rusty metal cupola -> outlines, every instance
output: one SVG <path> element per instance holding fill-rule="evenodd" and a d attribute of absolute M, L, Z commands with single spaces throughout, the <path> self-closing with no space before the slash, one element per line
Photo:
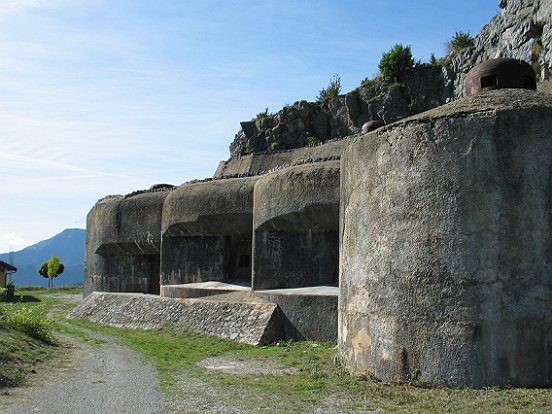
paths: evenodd
<path fill-rule="evenodd" d="M 519 88 L 536 90 L 536 75 L 532 66 L 526 62 L 522 60 L 507 58 L 498 58 L 486 61 L 472 68 L 468 73 L 465 82 L 465 95 L 469 96 L 484 90 L 508 88 Z"/>

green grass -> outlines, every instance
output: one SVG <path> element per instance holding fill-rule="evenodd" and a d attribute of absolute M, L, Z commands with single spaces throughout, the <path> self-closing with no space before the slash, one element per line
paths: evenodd
<path fill-rule="evenodd" d="M 53 322 L 45 318 L 43 307 L 26 307 L 20 304 L 0 304 L 0 388 L 16 386 L 23 383 L 28 373 L 34 365 L 50 355 L 56 344 L 53 334 Z"/>
<path fill-rule="evenodd" d="M 54 296 L 69 293 L 82 293 L 82 289 L 72 287 L 68 288 L 63 287 L 50 290 L 38 287 L 24 287 L 16 289 L 16 297 L 8 302 L 0 302 L 0 388 L 11 387 L 24 384 L 30 372 L 34 370 L 38 364 L 52 357 L 59 350 L 59 344 L 55 334 L 64 333 L 79 336 L 78 332 L 73 328 L 61 325 L 51 318 L 46 318 L 46 313 L 57 305 L 63 313 L 75 305 L 62 303 Z M 86 340 L 83 334 L 81 340 Z"/>
<path fill-rule="evenodd" d="M 0 327 L 21 332 L 32 338 L 43 342 L 49 344 L 55 343 L 53 335 L 53 322 L 45 317 L 45 308 L 38 306 L 30 307 L 4 304 L 0 306 Z"/>
<path fill-rule="evenodd" d="M 0 328 L 0 389 L 7 387 L 11 387 L 21 385 L 25 380 L 29 373 L 38 362 L 42 361 L 50 356 L 52 352 L 52 345 L 40 341 L 32 338 L 22 332 L 12 329 Z"/>
<path fill-rule="evenodd" d="M 81 293 L 82 295 L 83 290 L 82 286 L 63 286 L 55 287 L 52 289 L 48 289 L 47 287 L 37 286 L 22 286 L 20 287 L 16 287 L 16 293 L 24 292 L 26 293 L 30 292 L 34 293 L 51 294 L 76 294 Z"/>

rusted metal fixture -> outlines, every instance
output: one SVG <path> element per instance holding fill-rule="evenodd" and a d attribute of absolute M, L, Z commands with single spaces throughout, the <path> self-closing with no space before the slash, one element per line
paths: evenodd
<path fill-rule="evenodd" d="M 532 66 L 526 62 L 522 60 L 506 58 L 498 58 L 486 61 L 472 68 L 468 73 L 465 82 L 465 95 L 469 96 L 484 90 L 508 88 L 519 88 L 536 90 L 536 75 Z"/>
<path fill-rule="evenodd" d="M 380 127 L 384 126 L 384 125 L 383 121 L 379 120 L 371 120 L 366 122 L 362 125 L 361 132 L 363 134 L 365 134 L 374 130 Z"/>

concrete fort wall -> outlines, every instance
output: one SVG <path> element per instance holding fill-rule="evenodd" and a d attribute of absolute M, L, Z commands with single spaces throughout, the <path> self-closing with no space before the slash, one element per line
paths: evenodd
<path fill-rule="evenodd" d="M 162 205 L 169 191 L 155 191 L 124 197 L 120 196 L 107 198 L 98 202 L 87 215 L 87 226 L 85 280 L 85 296 L 94 291 L 142 292 L 159 293 L 159 255 Z"/>
<path fill-rule="evenodd" d="M 356 373 L 372 373 L 383 379 L 414 379 L 444 382 L 452 386 L 552 386 L 552 200 L 552 103 L 548 95 L 526 90 L 502 90 L 484 93 L 452 103 L 369 134 L 351 143 L 342 156 L 341 171 L 341 224 L 339 331 L 339 351 L 347 370 Z"/>
<path fill-rule="evenodd" d="M 171 192 L 163 206 L 161 282 L 163 285 L 234 279 L 251 279 L 251 248 L 253 193 L 256 177 L 219 180 L 183 185 Z"/>
<path fill-rule="evenodd" d="M 342 140 L 312 147 L 261 155 L 243 174 L 247 175 L 273 168 L 272 172 L 253 176 L 219 179 L 186 184 L 166 191 L 148 191 L 126 196 L 109 197 L 98 202 L 89 213 L 85 287 L 85 296 L 94 291 L 133 292 L 159 293 L 159 285 L 171 285 L 210 281 L 238 281 L 251 284 L 253 269 L 253 234 L 256 227 L 259 249 L 267 249 L 277 243 L 281 253 L 279 266 L 275 267 L 274 255 L 270 256 L 259 250 L 257 257 L 258 268 L 255 289 L 308 286 L 322 284 L 337 284 L 339 179 L 339 155 L 346 142 Z M 254 214 L 258 216 L 257 224 L 252 223 Z M 254 196 L 258 207 L 254 212 Z M 289 163 L 298 165 L 285 167 Z"/>
<path fill-rule="evenodd" d="M 245 155 L 221 162 L 213 176 L 217 178 L 224 176 L 238 174 L 258 174 L 262 172 L 267 172 L 275 168 L 282 166 L 288 166 L 300 163 L 306 160 L 314 160 L 338 158 L 347 144 L 347 139 L 331 141 L 324 144 L 311 147 L 306 147 L 282 151 L 274 151 L 263 153 Z"/>
<path fill-rule="evenodd" d="M 337 284 L 338 262 L 339 172 L 339 162 L 332 161 L 287 168 L 261 177 L 256 183 L 254 197 L 253 286 L 254 290 L 297 287 L 328 284 Z"/>

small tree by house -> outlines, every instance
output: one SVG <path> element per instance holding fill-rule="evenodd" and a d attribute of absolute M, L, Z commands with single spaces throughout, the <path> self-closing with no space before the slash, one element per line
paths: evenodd
<path fill-rule="evenodd" d="M 54 284 L 53 281 L 55 277 L 64 272 L 64 265 L 60 262 L 60 258 L 56 255 L 52 255 L 52 256 L 49 260 L 45 262 L 39 267 L 38 272 L 39 274 L 48 279 L 48 288 L 52 288 Z"/>

